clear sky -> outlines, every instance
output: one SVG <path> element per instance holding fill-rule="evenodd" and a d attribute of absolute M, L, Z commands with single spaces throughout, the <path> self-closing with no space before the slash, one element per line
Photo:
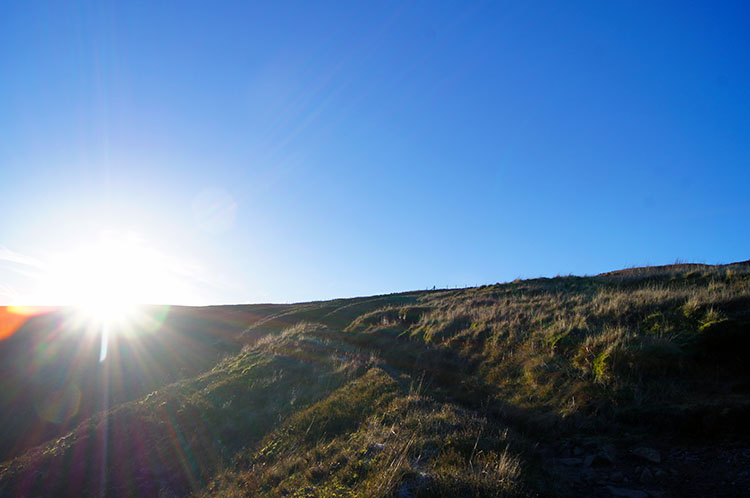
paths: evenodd
<path fill-rule="evenodd" d="M 511 280 L 520 277 L 590 274 L 631 266 L 689 261 L 713 263 L 750 259 L 750 4 L 746 2 L 392 2 L 151 2 L 6 2 L 0 3 L 0 304 L 67 302 L 100 278 L 115 279 L 144 301 L 195 304 L 309 300 Z"/>

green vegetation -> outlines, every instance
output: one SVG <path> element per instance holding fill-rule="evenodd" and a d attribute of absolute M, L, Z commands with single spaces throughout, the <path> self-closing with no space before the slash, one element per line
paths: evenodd
<path fill-rule="evenodd" d="M 0 494 L 147 496 L 517 496 L 600 495 L 611 484 L 590 468 L 611 463 L 639 441 L 648 440 L 656 447 L 747 442 L 750 410 L 750 263 L 721 266 L 683 265 L 625 270 L 592 277 L 557 277 L 455 290 L 429 291 L 294 305 L 244 307 L 224 344 L 237 343 L 218 363 L 84 420 L 70 430 L 1 464 Z M 679 479 L 649 484 L 667 494 L 679 491 Z M 623 460 L 624 471 L 644 472 Z M 562 471 L 559 461 L 582 469 Z"/>

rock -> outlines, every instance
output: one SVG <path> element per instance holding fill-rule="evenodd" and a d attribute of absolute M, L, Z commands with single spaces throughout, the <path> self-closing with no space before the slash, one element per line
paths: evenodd
<path fill-rule="evenodd" d="M 586 468 L 593 466 L 598 467 L 610 465 L 614 463 L 614 459 L 610 455 L 606 453 L 601 453 L 594 455 L 589 455 L 584 458 L 583 465 Z"/>
<path fill-rule="evenodd" d="M 653 474 L 650 470 L 648 467 L 644 468 L 640 475 L 639 480 L 642 483 L 650 483 L 653 479 Z"/>
<path fill-rule="evenodd" d="M 564 465 L 570 465 L 568 466 L 578 465 L 582 464 L 583 460 L 580 458 L 570 457 L 572 458 L 562 458 L 558 459 L 558 462 Z"/>
<path fill-rule="evenodd" d="M 652 463 L 661 463 L 661 458 L 660 453 L 656 450 L 652 448 L 646 447 L 639 447 L 631 450 L 631 453 L 636 456 Z"/>
<path fill-rule="evenodd" d="M 424 486 L 426 482 L 431 480 L 432 476 L 424 472 L 420 472 L 416 477 L 405 482 L 401 485 L 398 491 L 398 498 L 411 498 L 415 496 L 419 490 Z"/>
<path fill-rule="evenodd" d="M 605 445 L 598 454 L 599 458 L 606 462 L 605 464 L 614 464 L 615 460 L 616 451 L 613 445 Z M 593 464 L 596 465 L 596 460 Z"/>
<path fill-rule="evenodd" d="M 617 482 L 623 481 L 624 475 L 622 472 L 618 471 L 613 473 L 609 476 L 610 480 Z"/>
<path fill-rule="evenodd" d="M 633 498 L 648 498 L 648 494 L 643 491 L 623 488 L 619 488 L 608 486 L 607 488 L 610 493 L 616 497 Z"/>
<path fill-rule="evenodd" d="M 579 456 L 583 453 L 583 449 L 582 449 L 579 447 L 575 447 L 573 450 L 573 455 L 575 456 Z"/>
<path fill-rule="evenodd" d="M 584 480 L 589 481 L 593 480 L 598 477 L 598 473 L 591 469 L 583 469 L 581 472 L 581 476 L 582 476 Z"/>

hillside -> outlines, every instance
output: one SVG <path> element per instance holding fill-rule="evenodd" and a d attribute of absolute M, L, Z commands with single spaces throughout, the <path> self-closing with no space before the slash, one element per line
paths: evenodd
<path fill-rule="evenodd" d="M 298 304 L 146 309 L 143 324 L 116 340 L 107 359 L 100 363 L 98 345 L 64 309 L 33 318 L 0 345 L 2 431 L 0 435 L 0 496 L 602 496 L 744 496 L 750 491 L 750 261 L 728 265 L 678 265 L 630 269 L 595 276 L 524 280 L 474 288 L 417 292 Z"/>

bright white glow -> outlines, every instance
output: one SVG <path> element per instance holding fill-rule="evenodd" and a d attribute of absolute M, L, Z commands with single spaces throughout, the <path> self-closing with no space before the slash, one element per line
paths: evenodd
<path fill-rule="evenodd" d="M 105 232 L 96 244 L 81 246 L 50 261 L 50 280 L 46 285 L 46 293 L 51 294 L 57 303 L 74 305 L 82 316 L 109 328 L 113 331 L 124 329 L 123 325 L 130 319 L 138 303 L 165 302 L 165 296 L 170 300 L 177 300 L 184 294 L 179 282 L 174 278 L 168 257 L 148 247 L 143 240 L 133 234 L 124 234 L 117 232 Z"/>
<path fill-rule="evenodd" d="M 135 304 L 121 303 L 104 300 L 100 302 L 92 301 L 82 304 L 75 305 L 78 311 L 86 317 L 92 319 L 96 322 L 105 325 L 122 324 L 128 320 L 135 310 Z"/>

